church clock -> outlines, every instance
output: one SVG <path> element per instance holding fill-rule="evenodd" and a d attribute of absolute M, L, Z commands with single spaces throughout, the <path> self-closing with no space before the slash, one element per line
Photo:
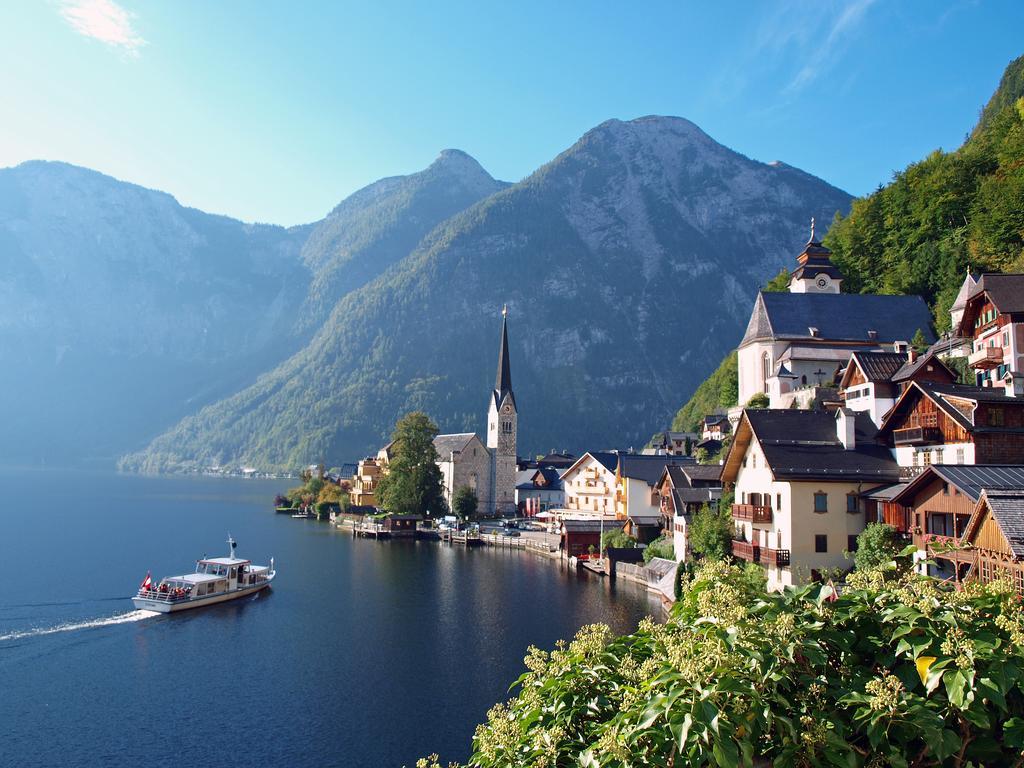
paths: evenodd
<path fill-rule="evenodd" d="M 827 275 L 821 274 L 816 279 L 815 284 L 819 290 L 825 290 L 829 287 L 830 283 L 830 279 Z"/>

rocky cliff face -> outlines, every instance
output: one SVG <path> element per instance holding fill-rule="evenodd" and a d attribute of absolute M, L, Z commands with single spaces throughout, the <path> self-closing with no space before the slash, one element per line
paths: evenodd
<path fill-rule="evenodd" d="M 139 448 L 187 414 L 250 385 L 257 376 L 302 349 L 345 293 L 370 281 L 403 257 L 439 222 L 502 187 L 469 157 L 451 150 L 422 173 L 382 180 L 350 196 L 318 224 L 291 228 L 249 224 L 183 207 L 170 196 L 63 163 L 32 162 L 0 171 L 0 394 L 0 461 L 37 464 L 92 460 L 112 464 L 124 451 Z"/>
<path fill-rule="evenodd" d="M 524 181 L 492 194 L 433 228 L 407 255 L 370 282 L 345 294 L 305 348 L 244 390 L 189 417 L 124 464 L 130 468 L 161 469 L 237 461 L 264 466 L 293 466 L 316 459 L 334 462 L 359 456 L 385 440 L 397 415 L 415 408 L 427 410 L 445 430 L 481 430 L 494 366 L 502 303 L 508 303 L 522 451 L 640 446 L 738 340 L 759 284 L 790 262 L 806 240 L 809 217 L 828 222 L 851 203 L 849 195 L 792 167 L 755 162 L 721 146 L 685 119 L 652 117 L 604 123 Z"/>

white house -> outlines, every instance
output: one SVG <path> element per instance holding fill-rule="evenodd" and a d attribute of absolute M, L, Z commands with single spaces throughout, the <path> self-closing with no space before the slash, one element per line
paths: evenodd
<path fill-rule="evenodd" d="M 575 512 L 614 516 L 616 508 L 616 475 L 618 463 L 618 454 L 611 452 L 595 452 L 585 453 L 560 475 L 565 495 L 565 510 Z"/>
<path fill-rule="evenodd" d="M 849 569 L 852 565 L 843 553 L 855 549 L 856 537 L 866 525 L 859 494 L 877 486 L 897 482 L 900 470 L 887 449 L 871 440 L 875 429 L 867 415 L 840 408 L 837 412 L 788 410 L 744 410 L 723 467 L 722 481 L 734 484 L 735 502 L 731 513 L 736 524 L 733 555 L 765 567 L 770 590 L 819 579 L 826 569 Z"/>

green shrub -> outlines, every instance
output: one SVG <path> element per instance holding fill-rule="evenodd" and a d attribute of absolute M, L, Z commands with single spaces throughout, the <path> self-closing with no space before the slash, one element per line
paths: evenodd
<path fill-rule="evenodd" d="M 603 534 L 601 543 L 603 551 L 609 548 L 634 548 L 638 545 L 636 539 L 628 535 L 623 530 L 619 529 L 617 530 L 608 531 Z"/>
<path fill-rule="evenodd" d="M 649 563 L 654 557 L 657 557 L 671 560 L 675 559 L 673 540 L 671 536 L 663 535 L 649 543 L 643 551 L 643 558 L 645 563 Z"/>
<path fill-rule="evenodd" d="M 967 585 L 961 591 L 910 572 L 854 572 L 850 586 L 837 596 L 829 586 L 813 585 L 778 593 L 758 593 L 738 567 L 710 561 L 699 566 L 693 579 L 684 577 L 680 600 L 666 624 L 645 620 L 634 634 L 616 638 L 605 625 L 590 625 L 549 653 L 531 647 L 525 661 L 528 671 L 516 682 L 516 697 L 491 709 L 486 723 L 476 728 L 470 764 L 482 768 L 541 765 L 622 768 L 629 766 L 970 766 L 1020 765 L 1024 738 L 1024 610 L 1009 584 Z"/>

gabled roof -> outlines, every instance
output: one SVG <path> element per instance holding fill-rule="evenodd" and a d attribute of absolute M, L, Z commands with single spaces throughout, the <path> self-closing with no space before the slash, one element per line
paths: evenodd
<path fill-rule="evenodd" d="M 950 400 L 966 401 L 975 405 L 979 403 L 993 403 L 1016 407 L 1024 407 L 1024 400 L 1008 396 L 1003 389 L 926 381 L 912 381 L 884 418 L 878 434 L 881 439 L 887 437 L 897 421 L 916 398 L 927 397 L 952 420 L 968 432 L 986 431 L 1017 432 L 1024 431 L 1019 428 L 1007 427 L 977 427 L 972 420 Z"/>
<path fill-rule="evenodd" d="M 855 413 L 855 448 L 848 451 L 838 438 L 835 417 L 831 412 L 779 409 L 745 410 L 723 469 L 722 480 L 735 481 L 743 458 L 752 440 L 756 439 L 762 450 L 774 478 L 778 480 L 822 480 L 883 483 L 898 481 L 900 470 L 887 449 L 874 441 L 875 427 L 866 413 Z"/>
<path fill-rule="evenodd" d="M 695 460 L 689 457 L 681 456 L 653 455 L 619 454 L 618 471 L 619 476 L 631 479 L 642 480 L 652 487 L 657 484 L 667 466 L 676 466 L 689 463 L 695 464 Z"/>
<path fill-rule="evenodd" d="M 1000 313 L 1017 313 L 1024 312 L 1024 274 L 985 273 L 978 281 L 969 299 L 981 296 L 984 292 Z"/>
<path fill-rule="evenodd" d="M 935 340 L 931 322 L 931 312 L 922 297 L 863 294 L 821 294 L 778 292 L 759 292 L 745 335 L 739 346 L 764 338 L 799 340 L 815 339 L 867 343 L 882 343 L 912 339 L 919 328 L 929 343 Z M 817 329 L 813 335 L 810 328 Z"/>
<path fill-rule="evenodd" d="M 868 382 L 890 382 L 894 374 L 902 368 L 907 361 L 907 356 L 901 353 L 891 352 L 875 352 L 857 351 L 851 357 L 851 364 L 855 363 Z"/>
<path fill-rule="evenodd" d="M 901 503 L 910 498 L 934 479 L 939 478 L 953 486 L 976 503 L 985 489 L 992 492 L 1015 491 L 1024 492 L 1024 465 L 956 465 L 932 464 L 924 469 L 918 476 L 904 486 L 891 500 Z"/>
<path fill-rule="evenodd" d="M 936 355 L 934 351 L 930 350 L 924 354 L 917 356 L 913 362 L 907 360 L 903 366 L 893 374 L 892 380 L 897 383 L 908 381 L 918 374 L 922 369 L 931 366 L 935 369 L 944 371 L 950 383 L 955 383 L 957 379 L 956 374 Z"/>
<path fill-rule="evenodd" d="M 615 473 L 618 465 L 618 454 L 614 452 L 600 451 L 587 451 L 581 456 L 570 466 L 559 474 L 562 480 L 590 457 L 611 473 Z"/>
<path fill-rule="evenodd" d="M 464 450 L 469 443 L 476 437 L 476 433 L 457 433 L 455 434 L 448 434 L 438 435 L 434 438 L 433 443 L 439 458 L 443 460 L 447 458 L 450 454 Z"/>
<path fill-rule="evenodd" d="M 721 465 L 715 464 L 687 464 L 680 467 L 679 471 L 687 477 L 691 482 L 695 480 L 720 480 L 721 472 Z"/>
<path fill-rule="evenodd" d="M 563 489 L 562 481 L 557 469 L 553 467 L 541 467 L 541 468 L 518 471 L 516 477 L 516 489 L 529 490 L 539 489 L 547 491 L 558 491 Z M 542 476 L 546 484 L 542 486 L 536 486 L 536 480 L 538 475 Z"/>
<path fill-rule="evenodd" d="M 577 457 L 568 453 L 551 452 L 537 461 L 538 466 L 569 467 L 575 462 Z"/>
<path fill-rule="evenodd" d="M 985 489 L 965 530 L 962 540 L 970 543 L 980 523 L 984 509 L 988 509 L 1001 531 L 1016 559 L 1024 559 L 1024 491 L 991 491 Z"/>

